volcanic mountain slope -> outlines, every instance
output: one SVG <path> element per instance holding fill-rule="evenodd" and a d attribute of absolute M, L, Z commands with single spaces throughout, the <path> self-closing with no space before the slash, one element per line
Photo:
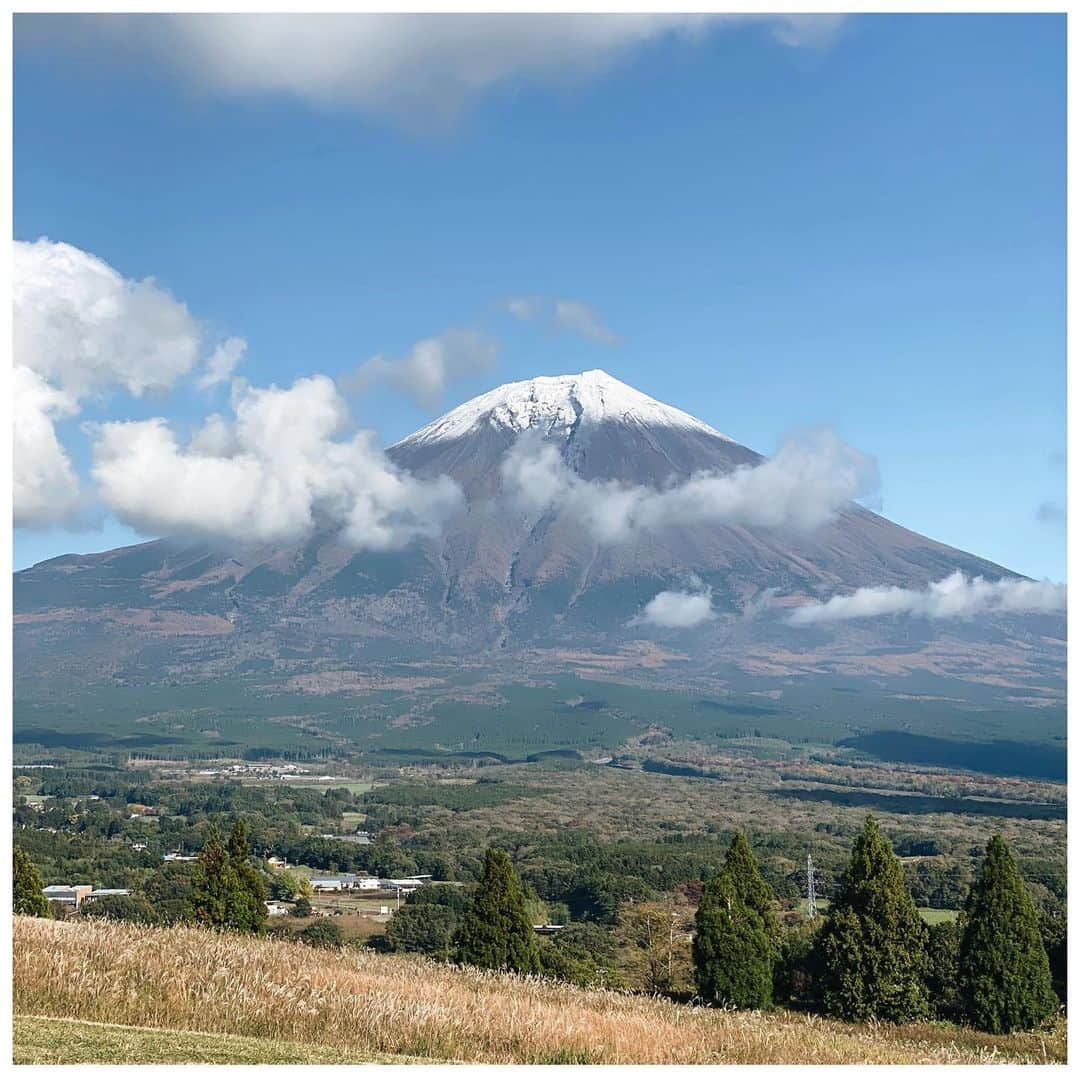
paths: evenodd
<path fill-rule="evenodd" d="M 842 668 L 849 672 L 892 673 L 901 654 L 936 671 L 980 678 L 1024 637 L 1024 678 L 1057 678 L 1061 654 L 1042 637 L 1064 637 L 1063 617 L 946 627 L 879 620 L 852 627 L 808 630 L 785 626 L 783 606 L 868 585 L 924 586 L 957 570 L 994 579 L 1012 575 L 1006 569 L 902 528 L 853 503 L 813 533 L 707 524 L 643 530 L 617 543 L 598 543 L 576 513 L 547 508 L 526 512 L 504 490 L 503 463 L 523 434 L 555 447 L 568 468 L 580 478 L 658 489 L 704 472 L 723 474 L 762 462 L 762 457 L 686 413 L 652 399 L 600 371 L 507 384 L 455 409 L 387 450 L 395 465 L 423 477 L 450 475 L 463 489 L 467 507 L 436 540 L 419 541 L 397 552 L 355 551 L 328 529 L 290 547 L 226 547 L 164 539 L 99 555 L 59 557 L 16 574 L 17 669 L 33 675 L 62 668 L 95 676 L 150 672 L 165 664 L 173 675 L 218 673 L 268 659 L 295 669 L 382 659 L 410 660 L 436 653 L 505 656 L 523 652 L 611 649 L 644 639 L 686 656 L 695 670 L 732 663 L 750 672 Z M 711 589 L 715 618 L 686 634 L 644 627 L 636 616 L 659 591 L 687 585 Z"/>

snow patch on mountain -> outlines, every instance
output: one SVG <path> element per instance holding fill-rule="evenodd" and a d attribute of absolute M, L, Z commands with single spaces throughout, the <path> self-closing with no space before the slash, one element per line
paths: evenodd
<path fill-rule="evenodd" d="M 506 384 L 461 405 L 399 442 L 399 446 L 412 446 L 464 437 L 485 426 L 519 432 L 538 430 L 545 435 L 574 429 L 579 424 L 617 423 L 648 427 L 671 427 L 689 429 L 727 441 L 731 439 L 690 414 L 655 400 L 612 377 L 601 369 L 578 374 L 537 378 Z"/>

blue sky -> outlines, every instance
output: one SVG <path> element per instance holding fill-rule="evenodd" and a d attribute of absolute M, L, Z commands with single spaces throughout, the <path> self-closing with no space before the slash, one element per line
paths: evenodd
<path fill-rule="evenodd" d="M 1065 21 L 1062 16 L 854 17 L 822 34 L 761 21 L 650 33 L 604 45 L 560 75 L 560 35 L 475 91 L 445 115 L 446 93 L 388 65 L 377 86 L 312 88 L 302 70 L 291 83 L 200 71 L 201 53 L 173 70 L 148 35 L 88 34 L 77 48 L 57 21 L 17 28 L 15 63 L 15 239 L 61 241 L 97 256 L 131 281 L 151 277 L 185 305 L 214 341 L 237 335 L 248 343 L 237 373 L 259 387 L 320 372 L 339 379 L 376 354 L 403 357 L 416 342 L 454 327 L 475 329 L 499 344 L 498 362 L 451 382 L 440 406 L 422 408 L 386 383 L 349 397 L 353 418 L 387 445 L 443 410 L 503 381 L 600 367 L 643 391 L 692 412 L 741 442 L 769 453 L 791 429 L 826 424 L 879 463 L 881 511 L 904 525 L 1038 578 L 1065 578 Z M 136 398 L 116 387 L 88 395 L 55 428 L 85 487 L 90 453 L 86 422 L 166 416 L 181 430 L 228 406 L 228 386 L 199 389 L 189 376 L 166 392 Z M 505 299 L 525 295 L 572 298 L 590 306 L 619 339 L 611 344 L 509 316 Z M 101 530 L 16 529 L 15 567 L 63 552 L 105 549 L 137 537 L 109 512 Z M 428 56 L 453 48 L 432 32 Z"/>

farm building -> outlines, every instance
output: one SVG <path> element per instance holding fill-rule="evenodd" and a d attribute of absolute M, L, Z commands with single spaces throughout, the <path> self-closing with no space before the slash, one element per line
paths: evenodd
<path fill-rule="evenodd" d="M 93 891 L 93 886 L 89 884 L 77 884 L 73 885 L 53 884 L 43 888 L 42 892 L 50 902 L 54 902 L 77 909 L 81 904 Z"/>
<path fill-rule="evenodd" d="M 310 881 L 313 890 L 317 892 L 330 892 L 352 890 L 365 890 L 370 891 L 382 888 L 379 878 L 371 876 L 363 876 L 352 873 L 340 873 L 340 874 L 321 876 L 313 876 Z"/>

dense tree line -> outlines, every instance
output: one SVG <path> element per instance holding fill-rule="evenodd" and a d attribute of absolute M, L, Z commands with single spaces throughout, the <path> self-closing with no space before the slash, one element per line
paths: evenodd
<path fill-rule="evenodd" d="M 1034 1028 L 1054 1013 L 1058 1005 L 1037 911 L 1005 841 L 998 835 L 992 836 L 958 922 L 928 928 L 919 917 L 896 856 L 872 817 L 868 817 L 822 926 L 817 931 L 810 924 L 771 938 L 760 911 L 762 884 L 748 846 L 736 838 L 722 871 L 707 883 L 698 912 L 694 954 L 699 990 L 707 1001 L 753 1008 L 769 1005 L 772 997 L 789 1004 L 811 1005 L 831 1015 L 850 1020 L 907 1021 L 933 1016 L 963 1021 L 985 1031 L 998 1033 Z"/>

